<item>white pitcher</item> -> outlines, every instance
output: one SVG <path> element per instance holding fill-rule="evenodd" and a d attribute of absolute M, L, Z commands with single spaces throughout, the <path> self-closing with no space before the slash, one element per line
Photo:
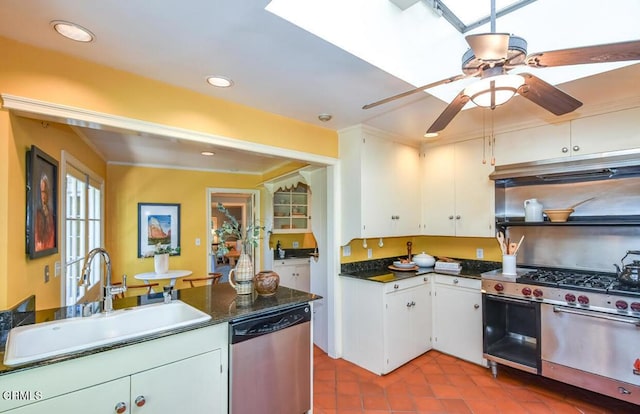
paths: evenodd
<path fill-rule="evenodd" d="M 543 205 L 536 200 L 538 199 L 533 198 L 525 201 L 524 202 L 525 218 L 525 222 L 539 222 L 543 221 Z"/>

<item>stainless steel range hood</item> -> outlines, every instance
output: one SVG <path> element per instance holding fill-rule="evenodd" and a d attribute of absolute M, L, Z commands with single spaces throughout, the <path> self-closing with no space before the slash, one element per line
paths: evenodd
<path fill-rule="evenodd" d="M 599 180 L 632 176 L 640 176 L 640 149 L 603 153 L 568 158 L 559 158 L 548 160 L 497 166 L 494 171 L 489 177 L 497 183 L 508 185 L 519 185 Z"/>

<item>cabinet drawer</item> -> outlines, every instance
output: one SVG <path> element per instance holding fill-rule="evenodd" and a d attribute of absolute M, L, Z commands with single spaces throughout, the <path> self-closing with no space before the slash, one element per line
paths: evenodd
<path fill-rule="evenodd" d="M 468 278 L 460 276 L 437 274 L 435 276 L 435 282 L 441 284 L 453 286 L 458 286 L 467 288 L 481 290 L 481 280 L 479 279 Z"/>
<path fill-rule="evenodd" d="M 426 284 L 429 284 L 431 279 L 433 276 L 430 274 L 413 277 L 393 282 L 385 283 L 384 288 L 384 293 L 389 293 L 399 291 Z"/>

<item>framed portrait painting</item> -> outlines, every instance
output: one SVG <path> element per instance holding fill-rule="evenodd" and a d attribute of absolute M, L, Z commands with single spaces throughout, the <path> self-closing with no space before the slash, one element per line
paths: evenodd
<path fill-rule="evenodd" d="M 31 146 L 26 158 L 27 187 L 26 198 L 26 253 L 32 259 L 58 253 L 58 217 L 57 213 L 58 181 L 58 162 L 36 146 Z"/>
<path fill-rule="evenodd" d="M 138 257 L 147 257 L 152 256 L 154 251 L 158 245 L 175 249 L 180 246 L 180 204 L 156 203 L 138 203 Z M 175 254 L 179 255 L 179 251 Z"/>

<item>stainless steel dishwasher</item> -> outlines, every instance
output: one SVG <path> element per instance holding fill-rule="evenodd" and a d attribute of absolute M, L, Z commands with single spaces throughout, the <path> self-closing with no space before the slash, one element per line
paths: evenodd
<path fill-rule="evenodd" d="M 229 381 L 230 405 L 229 414 L 300 414 L 311 410 L 311 308 L 309 303 L 251 317 L 233 320 L 230 324 L 230 376 Z"/>

